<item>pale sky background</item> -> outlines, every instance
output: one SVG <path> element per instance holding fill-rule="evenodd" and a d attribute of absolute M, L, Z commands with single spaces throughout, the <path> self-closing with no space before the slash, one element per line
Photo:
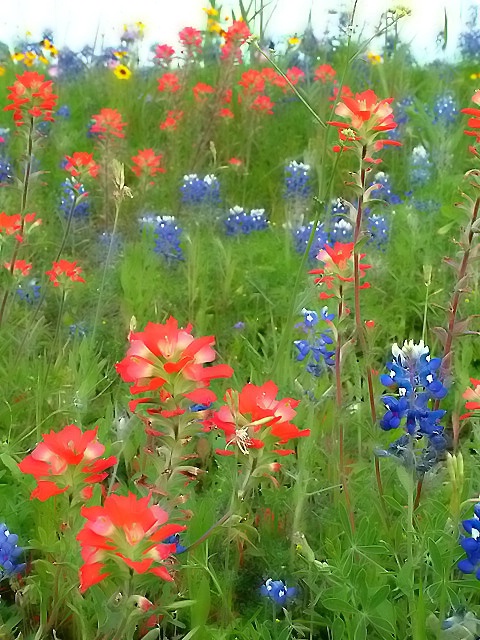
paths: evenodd
<path fill-rule="evenodd" d="M 117 45 L 123 23 L 142 21 L 147 25 L 145 40 L 147 45 L 155 42 L 175 44 L 178 31 L 185 26 L 204 27 L 205 15 L 201 10 L 207 3 L 202 0 L 3 0 L 0 3 L 0 39 L 10 44 L 30 30 L 35 39 L 40 39 L 43 29 L 51 27 L 55 36 L 55 44 L 60 47 L 66 44 L 75 51 L 87 44 L 92 44 L 97 31 L 104 36 L 105 45 Z M 444 23 L 444 9 L 447 9 L 449 40 L 447 54 L 450 59 L 454 56 L 459 32 L 467 17 L 467 9 L 473 5 L 480 7 L 480 0 L 359 0 L 356 23 L 360 27 L 364 25 L 375 25 L 383 11 L 398 4 L 409 7 L 413 15 L 401 21 L 402 40 L 412 42 L 414 53 L 419 60 L 431 60 L 440 55 L 435 45 L 436 37 Z M 268 31 L 273 39 L 302 32 L 311 9 L 314 29 L 319 36 L 323 32 L 329 9 L 351 9 L 354 0 L 272 0 L 267 12 L 273 11 Z M 238 14 L 238 3 L 227 0 L 223 4 L 223 16 L 233 7 Z"/>

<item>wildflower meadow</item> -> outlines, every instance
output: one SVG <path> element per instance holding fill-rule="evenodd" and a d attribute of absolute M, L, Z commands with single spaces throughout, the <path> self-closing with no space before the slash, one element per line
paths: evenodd
<path fill-rule="evenodd" d="M 457 62 L 441 58 L 448 30 L 439 35 L 437 62 L 420 65 L 399 37 L 398 26 L 409 12 L 399 6 L 382 15 L 373 41 L 355 30 L 355 14 L 337 14 L 337 25 L 319 37 L 310 23 L 304 32 L 271 43 L 262 13 L 244 4 L 230 17 L 211 0 L 203 29 L 184 26 L 174 47 L 158 41 L 145 61 L 140 53 L 145 24 L 125 25 L 116 48 L 90 44 L 80 51 L 55 47 L 55 33 L 36 34 L 0 51 L 0 640 L 365 640 L 472 640 L 480 638 L 480 32 L 474 11 L 460 38 Z"/>

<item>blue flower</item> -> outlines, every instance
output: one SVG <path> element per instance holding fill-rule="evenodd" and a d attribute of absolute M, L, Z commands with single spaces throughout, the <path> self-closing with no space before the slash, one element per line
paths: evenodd
<path fill-rule="evenodd" d="M 218 204 L 220 201 L 220 185 L 216 176 L 212 174 L 208 174 L 203 178 L 199 178 L 198 174 L 189 174 L 184 176 L 182 184 L 180 188 L 182 202 L 188 205 L 207 205 Z"/>
<path fill-rule="evenodd" d="M 390 226 L 385 216 L 381 216 L 376 214 L 373 214 L 367 217 L 367 228 L 370 235 L 369 242 L 373 244 L 378 248 L 382 248 L 387 243 L 389 239 Z"/>
<path fill-rule="evenodd" d="M 377 172 L 374 177 L 374 182 L 371 183 L 371 185 L 375 184 L 379 184 L 380 188 L 375 191 L 373 195 L 374 198 L 383 200 L 392 205 L 399 204 L 402 202 L 401 198 L 393 192 L 391 183 L 390 182 L 390 176 L 383 172 Z"/>
<path fill-rule="evenodd" d="M 304 308 L 302 311 L 304 318 L 303 322 L 295 326 L 301 327 L 308 336 L 304 339 L 295 340 L 293 344 L 297 350 L 297 361 L 305 361 L 307 371 L 316 377 L 319 377 L 325 369 L 334 365 L 334 360 L 335 350 L 331 348 L 333 340 L 330 334 L 332 329 L 328 328 L 322 330 L 317 327 L 320 319 L 326 323 L 330 323 L 335 315 L 328 313 L 328 308 L 324 307 L 321 312 L 320 318 L 316 312 Z"/>
<path fill-rule="evenodd" d="M 0 524 L 0 580 L 6 577 L 10 577 L 16 574 L 22 573 L 25 570 L 26 564 L 17 562 L 23 554 L 25 549 L 17 546 L 18 536 L 10 533 L 5 524 Z"/>
<path fill-rule="evenodd" d="M 288 603 L 288 601 L 295 597 L 297 593 L 297 589 L 294 587 L 288 587 L 282 580 L 273 580 L 269 577 L 261 587 L 260 590 L 261 595 L 270 599 L 275 603 L 283 607 Z"/>
<path fill-rule="evenodd" d="M 71 114 L 68 105 L 61 105 L 63 106 L 59 107 L 56 113 L 56 116 L 61 117 L 67 119 L 69 119 Z"/>
<path fill-rule="evenodd" d="M 40 292 L 41 288 L 35 279 L 28 281 L 23 281 L 22 285 L 19 285 L 16 291 L 19 298 L 23 301 L 32 304 L 40 299 Z"/>
<path fill-rule="evenodd" d="M 59 206 L 60 211 L 68 218 L 71 214 L 73 219 L 78 220 L 88 218 L 90 211 L 90 204 L 88 198 L 88 194 L 82 184 L 77 182 L 72 178 L 67 178 L 62 184 L 62 193 Z M 79 196 L 83 196 L 74 208 L 72 213 L 72 207 Z"/>
<path fill-rule="evenodd" d="M 433 110 L 434 115 L 433 122 L 435 124 L 439 124 L 446 126 L 456 122 L 458 119 L 458 105 L 452 94 L 446 93 L 437 97 L 434 103 Z"/>
<path fill-rule="evenodd" d="M 338 242 L 343 243 L 347 243 L 353 241 L 353 227 L 351 223 L 344 219 L 340 218 L 341 219 L 335 220 L 329 236 L 329 243 L 332 247 Z"/>
<path fill-rule="evenodd" d="M 311 169 L 310 165 L 301 162 L 291 161 L 285 166 L 284 187 L 284 197 L 287 199 L 305 199 L 310 197 L 312 192 L 310 169 Z"/>
<path fill-rule="evenodd" d="M 462 559 L 457 565 L 461 572 L 469 574 L 475 573 L 477 579 L 480 580 L 480 503 L 477 503 L 474 508 L 474 517 L 463 521 L 462 525 L 464 529 L 471 537 L 461 536 L 460 543 L 467 556 L 466 559 Z"/>
<path fill-rule="evenodd" d="M 183 260 L 183 252 L 180 245 L 182 233 L 182 228 L 177 225 L 174 216 L 162 216 L 157 222 L 154 230 L 155 244 L 154 251 L 170 262 Z"/>
<path fill-rule="evenodd" d="M 9 184 L 13 182 L 13 168 L 10 159 L 7 157 L 0 157 L 0 184 Z"/>
<path fill-rule="evenodd" d="M 423 145 L 417 145 L 412 151 L 410 159 L 410 181 L 413 188 L 423 187 L 430 179 L 432 177 L 433 167 L 429 154 Z"/>
<path fill-rule="evenodd" d="M 298 253 L 302 254 L 305 253 L 314 224 L 312 221 L 308 225 L 299 227 L 292 232 L 295 249 Z M 314 261 L 319 251 L 324 247 L 328 240 L 328 236 L 323 224 L 319 222 L 317 222 L 314 233 L 314 237 L 309 250 L 309 259 Z"/>
<path fill-rule="evenodd" d="M 175 554 L 180 554 L 186 551 L 187 547 L 183 546 L 180 542 L 180 537 L 178 533 L 173 535 L 172 535 L 163 540 L 163 544 L 174 544 L 176 545 Z"/>
<path fill-rule="evenodd" d="M 269 223 L 265 215 L 265 209 L 252 209 L 249 214 L 241 207 L 237 205 L 231 208 L 229 215 L 224 221 L 226 235 L 232 236 L 241 234 L 248 235 L 255 231 L 260 231 L 268 228 Z"/>

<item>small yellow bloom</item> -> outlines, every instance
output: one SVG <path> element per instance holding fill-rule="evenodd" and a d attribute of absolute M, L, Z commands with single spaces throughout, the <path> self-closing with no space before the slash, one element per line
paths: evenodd
<path fill-rule="evenodd" d="M 203 11 L 210 17 L 218 16 L 219 15 L 219 11 L 212 7 L 208 7 L 210 8 L 203 8 Z"/>
<path fill-rule="evenodd" d="M 374 52 L 369 52 L 367 55 L 368 60 L 370 61 L 372 65 L 378 64 L 383 62 L 383 57 L 378 54 L 372 53 Z"/>
<path fill-rule="evenodd" d="M 470 74 L 470 78 L 471 80 L 475 80 L 479 78 L 479 74 L 475 73 L 471 73 L 473 74 Z"/>
<path fill-rule="evenodd" d="M 4 67 L 0 65 L 0 76 L 1 76 L 5 75 L 6 71 L 5 67 Z"/>
<path fill-rule="evenodd" d="M 299 43 L 300 45 L 301 40 L 296 34 L 288 39 L 288 44 L 291 46 L 297 46 Z"/>
<path fill-rule="evenodd" d="M 26 59 L 30 60 L 31 61 L 35 60 L 36 57 L 36 53 L 32 51 L 28 50 L 25 55 Z"/>
<path fill-rule="evenodd" d="M 130 69 L 124 65 L 120 64 L 113 69 L 114 73 L 117 78 L 123 80 L 127 80 L 131 77 L 132 73 Z"/>
<path fill-rule="evenodd" d="M 27 30 L 25 33 L 25 36 L 28 38 L 32 36 L 32 32 L 31 32 Z"/>
<path fill-rule="evenodd" d="M 19 61 L 23 61 L 25 57 L 23 53 L 19 52 L 15 52 L 17 53 L 12 54 L 12 60 L 16 62 Z"/>
<path fill-rule="evenodd" d="M 223 35 L 224 31 L 219 23 L 214 21 L 209 20 L 207 24 L 208 31 L 216 33 Z"/>
<path fill-rule="evenodd" d="M 44 64 L 48 64 L 48 61 L 46 57 L 42 55 L 41 54 L 38 58 L 38 60 Z"/>
<path fill-rule="evenodd" d="M 126 55 L 126 51 L 114 51 L 113 54 L 115 58 L 120 59 L 124 58 L 127 54 Z"/>

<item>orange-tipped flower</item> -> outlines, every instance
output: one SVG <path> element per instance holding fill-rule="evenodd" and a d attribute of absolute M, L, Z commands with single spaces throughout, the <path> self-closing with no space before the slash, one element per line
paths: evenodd
<path fill-rule="evenodd" d="M 45 81 L 44 76 L 32 71 L 25 71 L 22 75 L 18 75 L 16 80 L 12 86 L 7 88 L 11 91 L 6 98 L 12 101 L 12 104 L 5 106 L 5 111 L 12 110 L 15 123 L 18 126 L 22 126 L 29 117 L 41 119 L 47 121 L 53 121 L 53 114 L 56 104 L 56 100 L 58 96 L 54 94 L 52 89 L 53 83 L 51 80 Z"/>
<path fill-rule="evenodd" d="M 85 283 L 84 277 L 81 277 L 82 269 L 78 267 L 76 262 L 70 262 L 62 259 L 58 262 L 53 262 L 52 269 L 46 272 L 51 282 L 57 287 L 68 284 L 68 279 L 72 282 L 78 282 Z"/>

